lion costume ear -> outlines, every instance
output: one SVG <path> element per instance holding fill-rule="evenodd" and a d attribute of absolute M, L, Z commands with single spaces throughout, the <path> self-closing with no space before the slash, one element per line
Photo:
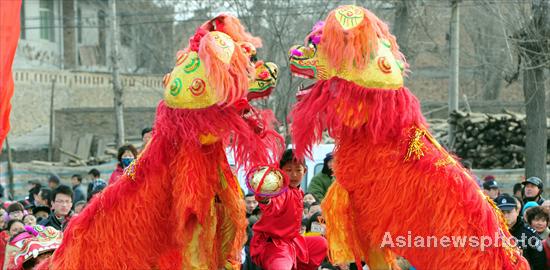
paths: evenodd
<path fill-rule="evenodd" d="M 218 98 L 219 102 L 225 104 L 232 104 L 236 101 L 245 97 L 247 93 L 248 85 L 250 79 L 254 73 L 254 69 L 249 63 L 248 57 L 244 54 L 239 46 L 227 34 L 216 31 L 208 33 L 201 39 L 198 52 L 200 59 L 205 63 L 206 76 Z"/>

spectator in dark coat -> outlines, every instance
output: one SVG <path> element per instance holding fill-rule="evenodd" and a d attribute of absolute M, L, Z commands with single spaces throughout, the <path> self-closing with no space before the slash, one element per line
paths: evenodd
<path fill-rule="evenodd" d="M 541 179 L 537 177 L 530 177 L 523 182 L 522 181 L 523 189 L 523 194 L 524 202 L 533 201 L 535 201 L 540 207 L 543 203 L 545 199 L 542 197 L 543 189 L 543 183 Z"/>
<path fill-rule="evenodd" d="M 73 200 L 72 202 L 73 194 L 72 190 L 69 186 L 61 185 L 53 191 L 52 196 L 52 208 L 53 212 L 49 216 L 48 218 L 41 221 L 39 225 L 47 226 L 51 226 L 58 230 L 63 230 L 66 225 L 70 219 L 72 214 L 71 211 Z"/>
<path fill-rule="evenodd" d="M 525 224 L 519 213 L 518 204 L 515 198 L 505 193 L 498 196 L 495 200 L 495 202 L 500 210 L 501 209 L 506 219 L 510 234 L 517 240 L 517 246 L 521 248 L 523 252 L 523 256 L 527 259 L 532 270 L 544 270 L 546 265 L 546 256 L 543 248 L 542 241 L 534 229 Z"/>
<path fill-rule="evenodd" d="M 82 185 L 82 176 L 78 174 L 72 175 L 71 182 L 73 186 L 73 202 L 83 201 L 87 200 L 86 191 Z"/>

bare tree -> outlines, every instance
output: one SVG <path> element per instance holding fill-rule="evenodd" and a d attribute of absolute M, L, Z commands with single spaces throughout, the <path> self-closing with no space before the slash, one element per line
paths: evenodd
<path fill-rule="evenodd" d="M 546 180 L 546 161 L 548 148 L 547 143 L 546 97 L 544 84 L 545 80 L 544 72 L 550 65 L 550 0 L 534 0 L 527 2 L 519 1 L 502 3 L 485 1 L 485 8 L 501 19 L 501 23 L 506 26 L 510 35 L 507 40 L 516 46 L 514 46 L 518 61 L 517 60 L 515 71 L 512 75 L 507 76 L 509 84 L 519 78 L 521 73 L 523 82 L 523 90 L 527 117 L 526 144 L 526 177 L 535 176 Z"/>
<path fill-rule="evenodd" d="M 121 29 L 121 43 L 132 50 L 135 57 L 135 65 L 131 73 L 145 73 L 162 74 L 168 71 L 173 65 L 173 57 L 177 48 L 175 48 L 173 28 L 175 21 L 175 13 L 173 4 L 166 2 L 154 2 L 142 0 L 127 1 L 119 13 Z"/>
<path fill-rule="evenodd" d="M 505 67 L 512 64 L 509 47 L 507 46 L 506 33 L 507 30 L 496 16 L 485 16 L 486 11 L 475 6 L 464 7 L 464 14 L 467 14 L 468 18 L 463 24 L 466 31 L 464 31 L 469 38 L 473 49 L 473 54 L 469 56 L 467 51 L 462 53 L 467 57 L 471 56 L 476 63 L 474 77 L 476 78 L 476 82 L 480 82 L 480 86 L 478 92 L 483 100 L 499 100 L 504 81 L 504 75 Z"/>

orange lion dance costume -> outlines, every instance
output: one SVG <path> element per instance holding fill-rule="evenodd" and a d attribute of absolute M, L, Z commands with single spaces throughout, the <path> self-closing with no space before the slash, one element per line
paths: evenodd
<path fill-rule="evenodd" d="M 271 129 L 272 113 L 259 111 L 248 104 L 247 96 L 261 97 L 262 92 L 269 93 L 276 83 L 276 67 L 272 64 L 251 61 L 255 56 L 255 46 L 261 46 L 260 40 L 247 33 L 237 19 L 228 15 L 222 15 L 200 26 L 186 48 L 178 53 L 175 67 L 164 79 L 165 87 L 164 100 L 159 103 L 151 142 L 120 179 L 95 197 L 82 213 L 73 219 L 66 228 L 62 245 L 57 249 L 48 265 L 40 267 L 58 270 L 93 269 L 236 269 L 240 262 L 240 252 L 245 241 L 247 224 L 241 191 L 226 159 L 226 146 L 232 146 L 237 161 L 246 167 L 275 162 L 282 151 L 283 139 Z"/>
<path fill-rule="evenodd" d="M 330 13 L 325 22 L 318 23 L 306 39 L 306 46 L 294 46 L 290 52 L 291 71 L 296 75 L 318 80 L 312 87 L 301 92 L 292 113 L 292 135 L 298 156 L 310 156 L 312 144 L 321 141 L 323 130 L 327 129 L 336 142 L 334 161 L 335 181 L 324 200 L 322 206 L 326 222 L 331 260 L 335 263 L 367 262 L 371 269 L 397 269 L 393 253 L 402 256 L 419 269 L 529 269 L 528 264 L 512 244 L 504 218 L 490 199 L 483 195 L 469 173 L 431 135 L 417 99 L 403 84 L 406 62 L 387 26 L 369 10 L 355 6 L 342 6 Z M 433 237 L 438 240 L 453 237 L 469 237 L 471 241 L 460 247 L 438 245 L 434 248 Z M 497 244 L 485 248 L 475 247 L 474 238 L 488 237 L 499 240 Z M 409 234 L 414 246 L 397 242 L 399 236 L 409 239 Z M 418 237 L 424 239 L 424 247 L 414 247 Z"/>

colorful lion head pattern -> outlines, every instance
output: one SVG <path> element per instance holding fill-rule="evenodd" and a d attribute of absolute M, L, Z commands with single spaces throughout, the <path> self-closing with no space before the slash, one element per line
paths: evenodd
<path fill-rule="evenodd" d="M 357 6 L 347 5 L 338 8 L 330 13 L 326 21 L 317 23 L 310 34 L 306 37 L 305 44 L 293 46 L 289 52 L 291 72 L 296 76 L 310 79 L 325 80 L 336 77 L 350 81 L 367 88 L 374 88 L 390 90 L 395 90 L 403 87 L 403 77 L 406 65 L 403 55 L 399 52 L 395 37 L 389 33 L 387 26 L 368 10 Z"/>
<path fill-rule="evenodd" d="M 19 234 L 9 242 L 6 248 L 8 269 L 23 269 L 23 264 L 28 261 L 35 259 L 39 256 L 46 253 L 51 253 L 57 249 L 60 245 L 62 240 L 62 233 L 54 228 L 52 227 L 44 227 L 40 225 L 33 226 L 26 226 L 25 231 Z"/>
<path fill-rule="evenodd" d="M 217 105 L 231 105 L 240 100 L 267 97 L 276 85 L 278 68 L 274 63 L 258 61 L 256 55 L 256 48 L 253 43 L 246 40 L 235 41 L 230 34 L 223 32 L 224 29 L 218 21 L 223 19 L 212 20 L 217 27 L 209 23 L 198 29 L 190 41 L 190 46 L 186 49 L 178 52 L 175 66 L 171 73 L 165 75 L 163 82 L 165 87 L 164 94 L 164 100 L 169 107 L 183 109 L 202 109 Z M 221 17 L 225 19 L 232 18 L 225 15 Z"/>
<path fill-rule="evenodd" d="M 237 46 L 238 46 L 228 35 L 222 32 L 214 31 L 205 33 L 200 42 L 198 51 L 190 50 L 178 52 L 175 66 L 171 73 L 166 75 L 164 79 L 165 86 L 164 99 L 167 105 L 172 108 L 191 109 L 200 109 L 227 102 L 231 103 L 243 97 L 244 93 L 243 88 L 228 81 L 232 77 L 218 73 L 223 70 L 240 69 L 238 73 L 233 74 L 237 84 L 244 84 L 248 85 L 249 78 L 248 61 L 241 61 L 246 58 Z M 231 67 L 234 63 L 235 67 Z"/>

